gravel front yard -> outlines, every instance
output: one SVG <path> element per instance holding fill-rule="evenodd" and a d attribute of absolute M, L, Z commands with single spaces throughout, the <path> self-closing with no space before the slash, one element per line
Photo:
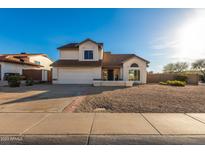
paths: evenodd
<path fill-rule="evenodd" d="M 129 88 L 120 88 L 115 90 L 109 91 L 105 91 L 99 94 L 89 95 L 86 98 L 77 109 L 76 112 L 95 112 L 97 108 L 103 108 L 107 110 L 100 112 L 159 112 L 181 112 L 179 113 L 186 112 L 205 112 L 205 86 L 196 86 L 176 87 L 157 85 L 149 85 L 145 85 L 137 86 Z"/>

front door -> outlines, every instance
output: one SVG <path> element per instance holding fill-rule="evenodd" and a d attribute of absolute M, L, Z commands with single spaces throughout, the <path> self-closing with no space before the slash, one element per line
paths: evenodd
<path fill-rule="evenodd" d="M 114 79 L 113 75 L 114 76 L 113 70 L 108 70 L 108 80 L 113 80 Z"/>

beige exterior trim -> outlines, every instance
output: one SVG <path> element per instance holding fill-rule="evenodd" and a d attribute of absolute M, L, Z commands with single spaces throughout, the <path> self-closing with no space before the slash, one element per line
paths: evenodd
<path fill-rule="evenodd" d="M 123 79 L 124 81 L 128 81 L 129 79 L 129 70 L 134 68 L 129 67 L 134 63 L 136 63 L 140 66 L 139 67 L 138 69 L 140 70 L 140 81 L 135 81 L 139 83 L 144 83 L 142 84 L 146 83 L 147 77 L 147 63 L 144 61 L 136 57 L 134 57 L 130 59 L 123 63 Z"/>

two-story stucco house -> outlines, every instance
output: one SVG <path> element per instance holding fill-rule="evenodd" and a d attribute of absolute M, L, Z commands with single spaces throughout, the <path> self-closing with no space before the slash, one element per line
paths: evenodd
<path fill-rule="evenodd" d="M 110 52 L 105 52 L 103 47 L 103 43 L 99 43 L 94 41 L 90 39 L 87 39 L 79 43 L 70 43 L 62 46 L 58 48 L 60 56 L 60 59 L 54 62 L 51 66 L 53 66 L 53 84 L 93 84 L 93 80 L 112 81 L 133 81 L 139 83 L 146 83 L 146 79 L 147 73 L 146 69 L 148 65 L 149 61 L 146 60 L 134 54 L 113 54 Z"/>
<path fill-rule="evenodd" d="M 33 54 L 25 53 L 21 53 L 19 54 L 4 54 L 0 55 L 0 81 L 5 79 L 6 74 L 11 73 L 17 73 L 21 75 L 25 75 L 28 74 L 28 76 L 34 79 L 36 78 L 43 81 L 47 81 L 47 72 L 51 70 L 51 66 L 49 66 L 53 63 L 51 59 L 45 54 Z"/>

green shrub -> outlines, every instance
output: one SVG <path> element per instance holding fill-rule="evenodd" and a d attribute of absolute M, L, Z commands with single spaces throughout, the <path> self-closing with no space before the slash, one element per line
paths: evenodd
<path fill-rule="evenodd" d="M 173 80 L 169 80 L 165 82 L 161 82 L 158 84 L 163 85 L 179 86 L 185 86 L 186 84 L 187 83 L 183 81 Z"/>
<path fill-rule="evenodd" d="M 14 76 L 9 76 L 7 80 L 8 80 L 8 85 L 11 87 L 19 87 L 21 83 L 21 79 L 20 75 L 12 75 Z"/>
<path fill-rule="evenodd" d="M 186 82 L 187 82 L 188 77 L 185 75 L 177 75 L 175 78 L 175 80 Z"/>
<path fill-rule="evenodd" d="M 165 82 L 168 83 L 166 84 L 173 86 L 185 86 L 186 84 L 187 83 L 183 81 L 173 80 L 169 80 Z"/>
<path fill-rule="evenodd" d="M 26 86 L 30 86 L 34 85 L 34 83 L 33 79 L 27 79 L 26 82 Z"/>
<path fill-rule="evenodd" d="M 167 85 L 167 83 L 165 82 L 160 82 L 159 84 L 163 85 Z"/>

